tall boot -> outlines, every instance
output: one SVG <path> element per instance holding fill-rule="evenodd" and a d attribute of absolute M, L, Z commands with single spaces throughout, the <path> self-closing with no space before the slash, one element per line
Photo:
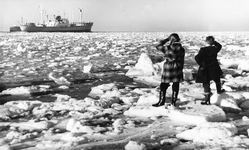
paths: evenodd
<path fill-rule="evenodd" d="M 220 94 L 224 92 L 226 91 L 223 89 L 221 89 L 221 83 L 216 83 L 216 89 L 218 94 Z"/>
<path fill-rule="evenodd" d="M 160 89 L 159 96 L 159 100 L 156 104 L 152 104 L 152 106 L 156 107 L 163 106 L 164 105 L 166 100 L 165 93 L 161 90 Z"/>
<path fill-rule="evenodd" d="M 171 104 L 174 106 L 176 106 L 177 96 L 178 98 L 178 92 L 174 91 L 173 90 L 172 95 Z"/>
<path fill-rule="evenodd" d="M 204 94 L 205 98 L 205 101 L 201 102 L 202 105 L 210 105 L 211 103 L 210 102 L 210 98 L 212 94 L 210 93 L 206 93 Z"/>

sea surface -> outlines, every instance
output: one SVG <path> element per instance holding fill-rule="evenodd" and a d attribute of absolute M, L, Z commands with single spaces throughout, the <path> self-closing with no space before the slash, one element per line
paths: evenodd
<path fill-rule="evenodd" d="M 103 32 L 81 33 L 30 33 L 16 32 L 14 33 L 0 33 L 0 83 L 6 85 L 7 89 L 14 89 L 16 96 L 11 95 L 0 98 L 2 102 L 26 100 L 24 101 L 32 101 L 39 100 L 43 102 L 44 107 L 36 107 L 36 109 L 42 117 L 38 117 L 28 110 L 25 117 L 17 115 L 10 119 L 9 123 L 17 123 L 16 128 L 10 128 L 3 125 L 0 135 L 1 141 L 4 141 L 5 136 L 11 132 L 19 136 L 16 138 L 12 138 L 8 141 L 13 149 L 34 149 L 37 145 L 51 147 L 60 146 L 64 144 L 59 136 L 69 137 L 69 132 L 65 129 L 69 118 L 72 114 L 82 119 L 81 121 L 91 126 L 96 131 L 98 136 L 86 135 L 86 140 L 83 139 L 82 145 L 77 145 L 79 150 L 83 148 L 92 149 L 124 149 L 124 147 L 129 141 L 134 140 L 147 144 L 152 148 L 160 148 L 159 142 L 166 139 L 171 141 L 173 145 L 164 145 L 165 149 L 180 145 L 194 149 L 203 148 L 204 146 L 194 145 L 192 141 L 180 141 L 175 138 L 176 132 L 191 129 L 184 124 L 172 122 L 166 117 L 158 118 L 128 117 L 124 117 L 123 113 L 128 107 L 122 103 L 118 105 L 122 109 L 112 110 L 113 105 L 106 109 L 101 107 L 101 111 L 95 106 L 85 112 L 77 113 L 63 110 L 72 102 L 76 107 L 77 102 L 87 97 L 93 87 L 100 85 L 114 83 L 117 88 L 115 92 L 119 92 L 127 98 L 132 97 L 135 90 L 142 87 L 153 88 L 142 91 L 142 95 L 148 94 L 155 97 L 155 87 L 140 83 L 135 82 L 132 78 L 125 76 L 125 73 L 136 64 L 142 53 L 146 52 L 154 64 L 164 60 L 163 54 L 155 49 L 155 44 L 160 40 L 168 37 L 172 32 Z M 200 47 L 205 46 L 205 37 L 210 35 L 214 36 L 217 41 L 221 43 L 223 47 L 218 56 L 220 60 L 226 59 L 231 60 L 247 59 L 249 47 L 249 32 L 176 32 L 180 35 L 182 44 L 186 50 L 185 63 L 185 68 L 189 71 L 195 72 L 198 67 L 194 60 L 194 56 L 198 53 Z M 50 130 L 42 130 L 38 133 L 34 132 L 29 132 L 37 135 L 31 139 L 28 131 L 15 130 L 18 128 L 31 126 L 29 120 L 33 120 L 38 123 L 44 121 L 57 120 L 64 129 L 58 129 L 58 126 Z M 181 88 L 180 94 L 191 97 L 201 94 L 199 85 L 188 83 Z M 68 85 L 66 89 L 61 90 L 55 82 L 48 77 L 51 72 L 56 79 L 63 77 L 74 84 Z M 118 119 L 121 119 L 118 125 L 122 125 L 123 121 L 127 124 L 131 123 L 131 128 L 122 126 L 123 133 L 115 134 L 113 122 Z M 57 105 L 53 102 L 57 100 L 56 94 L 62 94 L 71 97 L 71 101 L 56 102 L 64 105 Z M 47 111 L 49 104 L 57 106 L 56 111 Z M 231 114 L 230 119 L 237 119 L 243 117 L 235 114 Z M 28 89 L 32 94 L 28 96 L 24 94 Z M 103 116 L 103 111 L 111 112 L 109 116 L 105 114 Z M 21 103 L 19 107 L 27 105 L 31 103 Z M 3 117 L 7 109 L 1 109 Z M 140 98 L 140 94 L 135 94 L 136 99 Z M 74 140 L 80 136 L 74 135 Z M 69 145 L 73 143 L 74 142 L 65 142 Z M 90 72 L 86 71 L 91 66 Z M 215 144 L 216 148 L 221 146 Z M 4 108 L 5 104 L 0 106 Z M 228 67 L 226 71 L 230 71 Z M 105 126 L 97 126 L 100 124 Z M 246 132 L 244 128 L 242 132 Z"/>

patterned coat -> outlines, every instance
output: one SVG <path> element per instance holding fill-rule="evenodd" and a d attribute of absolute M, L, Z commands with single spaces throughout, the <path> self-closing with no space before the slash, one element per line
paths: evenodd
<path fill-rule="evenodd" d="M 199 52 L 195 57 L 195 59 L 199 67 L 196 78 L 196 82 L 199 83 L 206 83 L 210 82 L 210 81 L 221 77 L 222 73 L 223 74 L 218 62 L 217 57 L 218 52 L 220 51 L 222 47 L 219 43 L 215 41 L 213 46 L 209 46 L 201 48 Z"/>
<path fill-rule="evenodd" d="M 181 82 L 183 81 L 183 70 L 184 62 L 185 50 L 178 41 L 174 43 L 165 47 L 163 46 L 160 50 L 164 53 L 165 57 L 166 60 L 164 64 L 163 69 L 161 80 L 162 83 Z M 166 43 L 161 42 L 160 46 L 164 45 Z M 158 46 L 157 48 L 159 49 Z"/>

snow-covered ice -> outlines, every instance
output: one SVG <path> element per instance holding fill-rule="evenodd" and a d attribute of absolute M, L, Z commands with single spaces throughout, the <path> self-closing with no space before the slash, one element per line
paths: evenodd
<path fill-rule="evenodd" d="M 88 33 L 84 34 L 72 33 L 39 33 L 35 34 L 19 33 L 0 33 L 0 40 L 0 81 L 8 86 L 0 94 L 0 101 L 5 104 L 0 105 L 0 130 L 0 149 L 18 149 L 22 144 L 31 149 L 72 149 L 109 149 L 143 150 L 148 149 L 172 149 L 172 145 L 176 149 L 191 145 L 193 149 L 249 148 L 248 142 L 249 112 L 249 96 L 248 91 L 249 87 L 248 58 L 249 51 L 248 33 L 239 33 L 219 32 L 211 33 L 197 32 L 193 33 L 187 32 L 179 32 L 186 51 L 184 73 L 184 80 L 181 84 L 176 108 L 169 105 L 173 86 L 168 87 L 166 105 L 159 107 L 150 106 L 158 101 L 160 80 L 164 61 L 163 54 L 155 49 L 155 44 L 161 39 L 166 37 L 171 33 L 163 32 L 143 32 L 139 33 L 117 32 L 114 33 Z M 198 67 L 194 60 L 194 56 L 203 44 L 203 37 L 211 34 L 214 35 L 217 41 L 221 42 L 223 47 L 218 56 L 224 75 L 222 79 L 223 85 L 226 92 L 222 94 L 217 94 L 215 84 L 211 83 L 212 96 L 211 101 L 212 105 L 201 105 L 200 101 L 204 98 L 202 85 L 194 82 L 196 72 Z M 121 80 L 114 80 L 120 76 Z"/>

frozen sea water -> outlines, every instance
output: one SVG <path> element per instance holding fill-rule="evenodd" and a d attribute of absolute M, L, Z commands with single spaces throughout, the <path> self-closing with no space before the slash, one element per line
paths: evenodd
<path fill-rule="evenodd" d="M 173 135 L 189 128 L 184 125 L 170 121 L 167 117 L 161 119 L 156 117 L 146 118 L 139 117 L 135 118 L 124 117 L 123 112 L 130 108 L 130 105 L 118 104 L 114 97 L 120 94 L 125 99 L 130 103 L 135 103 L 141 95 L 153 95 L 155 98 L 155 88 L 151 89 L 147 86 L 143 84 L 134 83 L 132 79 L 124 76 L 127 67 L 133 67 L 140 56 L 142 52 L 146 52 L 152 59 L 153 63 L 159 62 L 163 60 L 163 55 L 155 49 L 154 45 L 161 39 L 165 38 L 172 33 L 166 32 L 103 32 L 81 33 L 0 33 L 0 72 L 4 72 L 0 79 L 1 83 L 5 83 L 10 87 L 16 87 L 25 86 L 18 89 L 14 90 L 12 94 L 16 94 L 16 98 L 11 97 L 12 100 L 25 100 L 30 101 L 43 99 L 43 103 L 36 104 L 27 102 L 17 103 L 10 103 L 13 105 L 6 107 L 2 105 L 2 119 L 6 119 L 6 123 L 2 124 L 3 130 L 0 137 L 2 141 L 1 145 L 8 147 L 9 142 L 12 148 L 16 148 L 24 143 L 36 148 L 46 147 L 55 149 L 61 146 L 73 146 L 69 144 L 80 144 L 77 149 L 85 148 L 89 146 L 97 148 L 102 147 L 108 149 L 114 147 L 118 149 L 123 149 L 128 142 L 133 139 L 142 143 L 148 143 L 147 147 L 158 148 L 157 146 L 153 147 L 153 141 L 174 141 L 170 144 L 177 145 L 185 145 L 173 136 Z M 218 58 L 224 62 L 223 66 L 226 73 L 233 76 L 226 81 L 226 86 L 240 89 L 247 81 L 247 73 L 241 76 L 238 67 L 240 61 L 247 59 L 249 47 L 249 32 L 178 32 L 182 41 L 181 41 L 186 50 L 186 68 L 195 70 L 197 66 L 193 58 L 197 53 L 200 47 L 205 45 L 204 41 L 206 36 L 213 35 L 223 46 Z M 194 84 L 183 83 L 181 91 L 180 99 L 187 99 L 200 94 L 200 87 Z M 71 127 L 78 131 L 87 131 L 95 134 L 98 138 L 88 135 L 79 137 L 64 129 L 69 117 L 74 117 L 80 119 L 73 122 Z M 69 89 L 61 88 L 48 78 L 51 72 L 55 78 L 65 77 L 69 82 L 73 81 L 73 85 Z M 105 90 L 96 89 L 98 94 L 92 95 L 96 100 L 86 97 L 93 87 L 108 83 L 114 83 L 118 86 Z M 43 132 L 18 132 L 17 128 L 21 129 L 26 128 L 35 129 L 36 126 Z M 248 94 L 242 92 L 236 99 L 240 105 L 248 98 L 241 97 Z M 44 98 L 40 95 L 27 96 L 29 92 L 46 94 Z M 84 72 L 84 66 L 93 66 L 86 72 Z M 233 138 L 241 138 L 246 141 L 245 134 Z M 55 97 L 56 93 L 65 94 L 66 96 Z M 30 138 L 35 140 L 32 144 L 25 140 Z M 65 136 L 70 137 L 67 139 L 61 139 L 57 136 Z M 247 108 L 247 103 L 243 103 L 242 107 Z M 212 146 L 220 147 L 219 143 L 216 143 Z M 86 81 L 82 79 L 95 79 L 97 80 Z M 229 119 L 239 118 L 237 114 L 236 116 Z M 241 111 L 245 116 L 247 111 Z M 236 93 L 230 92 L 235 97 Z M 16 118 L 20 117 L 20 120 L 15 120 Z M 54 140 L 47 137 L 52 136 Z M 31 122 L 24 122 L 31 119 Z M 11 123 L 16 121 L 16 125 Z M 22 125 L 17 123 L 22 121 Z M 233 78 L 239 75 L 239 78 Z M 25 92 L 26 97 L 22 95 Z M 244 121 L 242 125 L 247 124 Z M 233 139 L 227 139 L 229 142 Z M 56 141 L 56 144 L 50 144 Z M 6 141 L 7 145 L 3 145 Z"/>

